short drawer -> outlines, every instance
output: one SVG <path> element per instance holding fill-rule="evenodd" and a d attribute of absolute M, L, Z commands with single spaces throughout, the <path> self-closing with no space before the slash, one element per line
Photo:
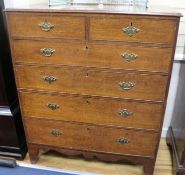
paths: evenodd
<path fill-rule="evenodd" d="M 153 71 L 168 72 L 169 70 L 171 60 L 172 48 L 166 48 L 138 47 L 122 45 L 100 44 L 90 44 L 86 46 L 85 44 L 77 42 L 61 42 L 54 40 L 39 41 L 27 40 L 14 40 L 13 43 L 14 57 L 16 62 L 42 63 L 49 64 L 75 65 L 79 66 L 100 67 L 118 68 L 129 69 Z"/>
<path fill-rule="evenodd" d="M 167 84 L 168 76 L 156 75 L 143 74 L 123 72 L 109 71 L 105 71 L 98 69 L 92 69 L 80 67 L 73 67 L 65 66 L 67 67 L 38 66 L 32 66 L 20 65 L 16 67 L 16 71 L 18 83 L 17 83 L 19 88 L 24 88 L 41 90 L 45 90 L 71 93 L 88 94 L 102 96 L 113 96 L 134 99 L 155 100 L 159 100 L 163 101 L 165 98 L 165 93 Z"/>
<path fill-rule="evenodd" d="M 103 17 L 99 16 L 101 17 L 91 17 L 90 20 L 90 39 L 93 40 L 99 40 L 120 41 L 140 42 L 145 43 L 159 43 L 172 44 L 174 41 L 175 37 L 176 25 L 176 21 L 164 19 L 155 18 L 139 17 L 130 17 L 126 16 L 114 17 L 105 16 Z"/>
<path fill-rule="evenodd" d="M 8 16 L 8 21 L 9 25 L 10 33 L 12 36 L 16 36 L 37 37 L 56 38 L 83 39 L 85 38 L 85 19 L 84 17 L 72 16 L 67 16 L 59 14 L 51 13 L 53 14 L 45 13 L 23 13 L 18 12 L 16 13 L 8 13 L 7 18 Z"/>
<path fill-rule="evenodd" d="M 23 116 L 35 117 L 35 116 L 47 119 L 51 119 L 67 121 L 73 121 L 86 123 L 90 123 L 100 125 L 105 125 L 121 127 L 134 128 L 138 128 L 149 129 L 159 131 L 163 112 L 163 104 L 153 103 L 132 102 L 121 100 L 109 98 L 94 97 L 90 97 L 78 95 L 55 94 L 37 93 L 25 92 L 21 91 L 20 94 Z"/>
<path fill-rule="evenodd" d="M 75 123 L 62 122 L 49 120 L 42 120 L 26 118 L 25 122 L 28 138 L 28 143 L 34 143 L 47 145 L 55 147 L 76 149 L 79 150 L 84 150 L 100 152 L 119 154 L 149 156 L 153 157 L 155 153 L 155 148 L 157 143 L 158 133 L 154 133 L 150 132 L 119 129 L 112 128 L 108 127 L 99 127 L 91 125 L 87 125 Z"/>

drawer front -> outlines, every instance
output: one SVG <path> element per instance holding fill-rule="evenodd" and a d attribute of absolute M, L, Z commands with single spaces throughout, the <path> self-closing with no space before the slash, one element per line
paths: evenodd
<path fill-rule="evenodd" d="M 96 69 L 79 68 L 69 67 L 64 67 L 30 66 L 22 66 L 17 66 L 16 69 L 17 74 L 18 86 L 20 88 L 36 89 L 62 92 L 73 93 L 87 94 L 105 96 L 113 96 L 127 98 L 135 99 L 154 100 L 164 100 L 168 76 L 154 75 L 140 74 L 117 72 L 100 71 Z"/>
<path fill-rule="evenodd" d="M 155 149 L 157 143 L 158 133 L 147 132 L 141 131 L 136 131 L 120 129 L 99 127 L 81 124 L 74 124 L 66 122 L 62 122 L 49 120 L 42 120 L 26 118 L 25 123 L 28 136 L 28 142 L 36 143 L 41 144 L 59 147 L 83 150 L 111 153 L 120 154 L 135 155 L 150 156 L 154 157 Z"/>
<path fill-rule="evenodd" d="M 100 98 L 90 97 L 75 95 L 64 95 L 45 94 L 25 92 L 21 92 L 20 95 L 23 113 L 24 116 L 35 116 L 44 118 L 48 119 L 52 119 L 68 121 L 73 121 L 86 123 L 90 123 L 100 125 L 119 126 L 131 128 L 138 128 L 151 129 L 159 131 L 163 109 L 163 104 L 157 104 L 130 102 L 122 100 L 118 100 L 110 98 Z"/>
<path fill-rule="evenodd" d="M 62 38 L 83 39 L 85 38 L 85 18 L 81 17 L 73 17 L 57 14 L 53 14 L 53 12 L 50 16 L 48 13 L 14 13 L 10 14 L 11 13 L 8 14 L 9 26 L 11 35 L 15 36 L 38 37 L 47 37 L 52 38 L 57 37 Z"/>
<path fill-rule="evenodd" d="M 111 18 L 107 16 L 108 17 L 90 18 L 90 39 L 92 40 L 96 40 L 127 41 L 135 42 L 150 43 L 159 43 L 172 44 L 175 38 L 176 24 L 176 22 L 171 20 L 166 20 L 154 19 L 150 18 L 146 19 L 145 17 L 129 17 L 125 16 L 123 17 Z"/>
<path fill-rule="evenodd" d="M 85 44 L 81 43 L 71 42 L 65 43 L 67 42 L 48 41 L 14 40 L 13 45 L 14 55 L 15 61 L 19 62 L 42 63 L 51 64 L 74 65 L 86 66 L 97 67 L 122 68 L 127 69 L 133 69 L 142 70 L 155 71 L 168 72 L 171 59 L 172 49 L 170 48 L 156 48 L 136 47 L 117 45 L 90 44 L 86 48 Z"/>

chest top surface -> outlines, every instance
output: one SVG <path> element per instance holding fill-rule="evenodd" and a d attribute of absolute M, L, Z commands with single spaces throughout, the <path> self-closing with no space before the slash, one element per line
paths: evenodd
<path fill-rule="evenodd" d="M 5 2 L 5 11 L 30 11 L 49 12 L 73 12 L 86 13 L 90 13 L 119 14 L 126 14 L 131 15 L 129 14 L 142 15 L 162 16 L 172 16 L 181 17 L 182 15 L 181 13 L 177 12 L 173 9 L 161 7 L 150 8 L 136 7 L 132 6 L 116 5 L 105 5 L 101 7 L 97 5 L 91 5 L 83 4 L 85 5 L 76 4 L 61 6 L 48 6 L 48 1 L 46 0 L 41 0 L 35 1 L 25 0 L 21 2 L 17 0 L 9 0 Z"/>

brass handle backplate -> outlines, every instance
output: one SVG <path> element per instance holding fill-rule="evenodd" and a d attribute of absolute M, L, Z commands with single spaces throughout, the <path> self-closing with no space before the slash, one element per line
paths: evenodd
<path fill-rule="evenodd" d="M 130 26 L 128 26 L 124 28 L 122 28 L 122 31 L 129 35 L 129 36 L 133 36 L 139 32 L 140 30 L 140 29 L 133 26 L 131 22 L 129 25 Z"/>
<path fill-rule="evenodd" d="M 58 104 L 54 104 L 50 103 L 46 105 L 48 106 L 47 107 L 52 110 L 55 110 L 59 108 L 59 105 Z"/>
<path fill-rule="evenodd" d="M 40 49 L 41 54 L 46 57 L 51 57 L 55 51 L 54 49 L 48 48 L 44 48 Z"/>
<path fill-rule="evenodd" d="M 129 116 L 133 115 L 133 112 L 128 111 L 127 109 L 124 109 L 120 111 L 119 114 L 121 116 L 125 118 L 129 117 Z"/>
<path fill-rule="evenodd" d="M 135 83 L 131 82 L 120 82 L 119 85 L 123 90 L 128 90 L 132 89 L 135 85 Z"/>
<path fill-rule="evenodd" d="M 51 131 L 51 135 L 57 137 L 61 136 L 63 134 L 60 130 L 56 129 L 54 129 Z"/>
<path fill-rule="evenodd" d="M 130 61 L 134 60 L 139 56 L 137 54 L 125 52 L 126 53 L 123 53 L 121 54 L 122 58 L 126 59 L 125 60 L 130 62 Z"/>
<path fill-rule="evenodd" d="M 40 27 L 42 31 L 48 32 L 55 27 L 54 26 L 54 25 L 46 21 L 45 21 L 41 23 L 40 22 L 39 27 Z"/>
<path fill-rule="evenodd" d="M 130 141 L 126 138 L 118 138 L 116 141 L 120 144 L 128 144 L 129 142 Z"/>
<path fill-rule="evenodd" d="M 57 79 L 55 77 L 51 76 L 45 76 L 44 75 L 43 80 L 49 83 L 50 85 L 53 81 L 54 83 Z"/>

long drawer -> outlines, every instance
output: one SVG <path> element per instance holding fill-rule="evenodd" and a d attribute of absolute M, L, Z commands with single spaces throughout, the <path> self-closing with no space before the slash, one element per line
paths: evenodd
<path fill-rule="evenodd" d="M 96 97 L 92 97 L 76 95 L 58 94 L 35 93 L 31 92 L 25 92 L 23 90 L 20 94 L 23 116 L 36 117 L 47 119 L 51 119 L 67 121 L 72 121 L 102 125 L 122 127 L 133 128 L 137 128 L 150 129 L 154 130 L 159 131 L 163 112 L 163 104 L 149 103 L 135 102 L 131 102 L 123 100 L 117 99 Z"/>
<path fill-rule="evenodd" d="M 28 143 L 34 143 L 47 145 L 51 146 L 71 149 L 84 150 L 100 152 L 119 154 L 130 155 L 137 155 L 148 156 L 153 157 L 155 153 L 155 148 L 157 143 L 158 133 L 139 131 L 119 129 L 112 128 L 98 127 L 91 125 L 87 125 L 75 123 L 62 122 L 49 120 L 40 120 L 36 119 L 26 118 L 25 121 L 25 125 L 27 130 L 28 138 Z"/>
<path fill-rule="evenodd" d="M 11 35 L 16 36 L 37 37 L 55 38 L 78 39 L 84 40 L 85 38 L 85 19 L 84 17 L 72 16 L 67 16 L 55 13 L 50 14 L 48 13 L 9 13 L 7 17 L 8 17 L 9 23 L 9 27 L 11 31 Z"/>
<path fill-rule="evenodd" d="M 131 46 L 110 44 L 88 44 L 76 42 L 62 42 L 55 40 L 14 40 L 13 44 L 14 56 L 16 62 L 42 63 L 49 64 L 75 65 L 81 66 L 98 67 L 118 68 L 129 69 L 142 70 L 153 71 L 168 72 L 170 67 L 170 63 L 172 51 L 172 48 L 164 48 Z"/>
<path fill-rule="evenodd" d="M 165 98 L 165 94 L 168 76 L 154 75 L 133 73 L 123 72 L 103 71 L 96 69 L 91 69 L 80 67 L 63 67 L 41 66 L 30 66 L 21 65 L 17 66 L 16 65 L 17 81 L 18 88 L 24 88 L 42 90 L 56 91 L 60 92 L 75 93 L 96 95 L 103 96 L 113 96 L 134 99 L 155 100 L 159 100 L 163 101 Z"/>
<path fill-rule="evenodd" d="M 130 17 L 126 16 L 113 17 L 105 16 L 99 16 L 98 18 L 96 17 L 91 17 L 90 20 L 90 39 L 93 40 L 99 40 L 120 41 L 138 42 L 147 43 L 155 43 L 172 44 L 174 41 L 174 36 L 176 29 L 176 22 L 171 20 L 167 20 L 152 18 L 148 18 L 141 16 L 142 17 L 134 16 Z"/>

